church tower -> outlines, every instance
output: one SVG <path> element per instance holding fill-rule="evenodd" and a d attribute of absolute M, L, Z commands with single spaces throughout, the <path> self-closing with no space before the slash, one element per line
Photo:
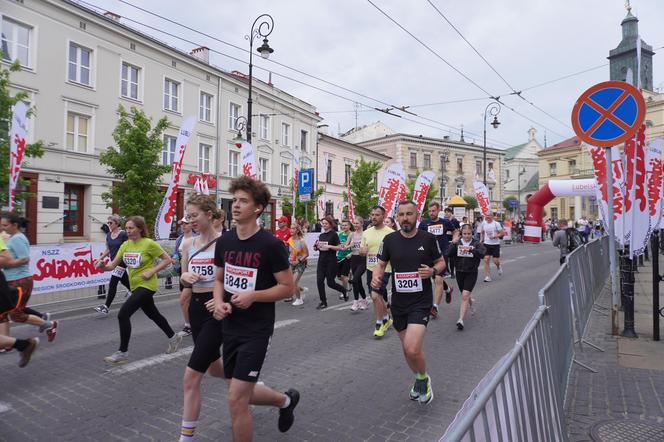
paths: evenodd
<path fill-rule="evenodd" d="M 610 80 L 629 81 L 636 85 L 636 77 L 632 79 L 627 79 L 627 73 L 629 68 L 635 76 L 637 71 L 637 39 L 639 35 L 638 30 L 638 19 L 631 14 L 631 7 L 628 1 L 627 6 L 627 14 L 621 23 L 622 31 L 622 40 L 616 48 L 610 51 L 609 59 L 610 63 Z M 640 40 L 641 48 L 641 67 L 640 72 L 641 84 L 641 88 L 645 90 L 653 91 L 653 75 L 652 58 L 654 54 L 651 46 Z"/>

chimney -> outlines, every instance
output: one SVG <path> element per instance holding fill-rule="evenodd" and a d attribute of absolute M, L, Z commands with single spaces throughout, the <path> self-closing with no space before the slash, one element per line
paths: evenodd
<path fill-rule="evenodd" d="M 119 22 L 121 18 L 121 16 L 115 13 L 109 11 L 105 11 L 103 15 L 107 18 L 108 18 L 114 21 Z"/>
<path fill-rule="evenodd" d="M 199 47 L 194 49 L 193 49 L 190 54 L 191 55 L 196 58 L 207 64 L 209 64 L 209 48 L 205 47 Z"/>

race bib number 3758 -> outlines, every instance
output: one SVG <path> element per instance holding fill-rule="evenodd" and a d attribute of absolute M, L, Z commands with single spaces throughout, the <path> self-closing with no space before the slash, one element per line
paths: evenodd
<path fill-rule="evenodd" d="M 226 263 L 224 269 L 224 291 L 235 294 L 253 291 L 256 289 L 257 269 L 237 266 Z"/>
<path fill-rule="evenodd" d="M 200 275 L 200 279 L 204 281 L 209 281 L 214 280 L 215 267 L 214 264 L 214 258 L 210 257 L 206 257 L 198 258 L 195 257 L 190 260 L 189 265 L 189 270 Z"/>

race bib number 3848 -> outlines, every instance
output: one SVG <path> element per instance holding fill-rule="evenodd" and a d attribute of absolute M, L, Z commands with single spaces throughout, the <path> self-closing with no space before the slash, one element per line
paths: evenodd
<path fill-rule="evenodd" d="M 226 263 L 224 269 L 224 291 L 235 294 L 253 291 L 256 289 L 257 269 L 237 266 Z"/>

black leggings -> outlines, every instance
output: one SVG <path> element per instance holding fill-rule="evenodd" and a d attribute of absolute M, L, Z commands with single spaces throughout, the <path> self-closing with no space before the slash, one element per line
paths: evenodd
<path fill-rule="evenodd" d="M 130 288 L 128 276 L 128 272 L 126 270 L 121 278 L 115 276 L 111 276 L 111 277 L 105 302 L 106 307 L 109 309 L 116 295 L 118 284 L 120 281 L 130 292 Z"/>
<path fill-rule="evenodd" d="M 455 257 L 453 256 L 446 256 L 445 258 L 447 269 L 450 274 L 451 275 L 455 275 Z"/>
<path fill-rule="evenodd" d="M 163 317 L 155 305 L 153 297 L 155 292 L 142 287 L 139 287 L 132 291 L 132 295 L 126 300 L 120 309 L 118 314 L 118 318 L 120 330 L 120 337 L 121 341 L 119 350 L 123 352 L 127 351 L 131 333 L 131 325 L 130 318 L 139 308 L 166 334 L 168 338 L 172 338 L 175 334 L 165 317 Z"/>
<path fill-rule="evenodd" d="M 200 373 L 205 373 L 211 364 L 222 356 L 220 349 L 223 341 L 222 336 L 222 322 L 214 319 L 212 315 L 205 306 L 205 303 L 213 298 L 212 292 L 204 293 L 193 293 L 191 299 L 188 310 L 191 324 L 192 335 L 194 343 L 194 347 L 187 366 Z"/>
<path fill-rule="evenodd" d="M 359 255 L 355 255 L 351 257 L 351 266 L 353 278 L 352 281 L 353 285 L 353 289 L 354 299 L 358 300 L 361 295 L 361 299 L 366 299 L 366 293 L 363 284 L 362 277 L 366 270 L 366 257 Z"/>
<path fill-rule="evenodd" d="M 335 259 L 319 259 L 317 267 L 317 286 L 321 303 L 327 304 L 327 300 L 325 290 L 325 280 L 327 280 L 327 286 L 345 295 L 347 290 L 335 280 L 337 269 L 337 263 Z"/>

